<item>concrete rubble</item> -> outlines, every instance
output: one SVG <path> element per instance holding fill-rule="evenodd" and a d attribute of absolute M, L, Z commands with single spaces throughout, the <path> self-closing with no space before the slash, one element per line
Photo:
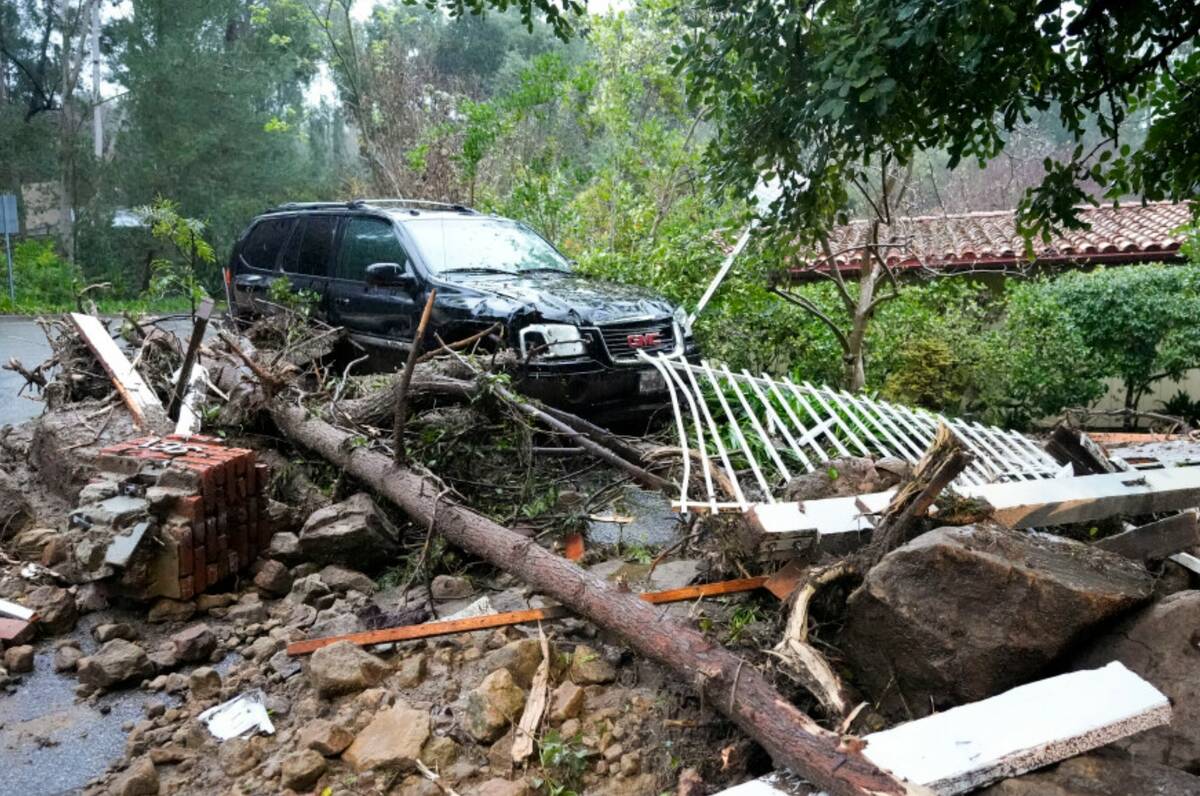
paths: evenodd
<path fill-rule="evenodd" d="M 68 772 L 82 794 L 225 793 L 434 794 L 680 794 L 797 792 L 760 747 L 681 677 L 496 567 L 453 548 L 345 472 L 334 472 L 281 441 L 228 424 L 185 438 L 136 430 L 121 405 L 65 401 L 7 436 L 0 463 L 0 598 L 17 607 L 0 613 L 1 686 L 11 698 L 45 689 L 60 695 L 55 722 L 101 721 L 91 741 L 0 702 L 0 745 L 27 756 L 12 780 L 32 794 L 53 750 L 112 739 L 111 751 Z M 503 413 L 471 405 L 478 431 L 441 424 L 455 407 L 434 405 L 411 420 L 449 486 L 429 500 L 470 500 L 536 545 L 562 551 L 568 536 L 581 534 L 588 578 L 623 591 L 660 593 L 743 578 L 754 582 L 707 599 L 692 596 L 657 608 L 661 622 L 682 622 L 738 656 L 827 731 L 898 777 L 906 766 L 885 760 L 929 719 L 948 722 L 940 740 L 975 744 L 990 768 L 943 753 L 910 778 L 943 793 L 1184 793 L 1200 792 L 1200 691 L 1194 683 L 1200 576 L 1171 559 L 1176 540 L 1194 541 L 1195 526 L 1134 534 L 1167 512 L 1118 512 L 1101 531 L 1071 523 L 1019 529 L 944 498 L 914 521 L 903 543 L 871 558 L 864 533 L 842 545 L 747 546 L 747 517 L 767 502 L 679 518 L 663 493 L 629 486 L 621 468 L 555 455 L 551 494 L 528 495 L 496 468 L 513 463 L 509 437 L 497 437 L 495 459 L 454 461 L 472 443 L 513 425 Z M 776 481 L 779 498 L 810 512 L 836 499 L 884 529 L 890 505 L 874 496 L 917 482 L 916 457 L 838 455 Z M 783 635 L 796 633 L 803 648 L 818 650 L 853 710 L 833 716 L 810 684 L 771 650 Z M 386 631 L 438 620 L 464 622 L 456 632 L 412 640 L 337 639 L 303 655 L 291 645 L 330 637 Z M 998 748 L 989 709 L 1022 732 L 1039 726 L 1038 754 Z M 1108 708 L 1127 700 L 1130 715 L 1115 718 L 1070 701 L 1069 689 L 1112 687 Z M 1058 737 L 1036 711 L 1056 691 L 1069 725 Z M 1079 477 L 1038 480 L 1047 501 L 1070 501 Z M 532 756 L 512 754 L 530 705 L 537 718 Z M 790 593 L 808 587 L 801 630 L 792 625 Z M 536 620 L 477 626 L 499 613 L 536 610 Z M 795 566 L 774 596 L 765 576 L 779 575 L 782 552 Z M 1126 448 L 1109 476 L 1137 481 L 1118 466 L 1145 461 Z M 1175 446 L 1165 467 L 1188 467 L 1198 460 Z M 987 489 L 977 462 L 964 489 Z M 1023 452 L 1045 475 L 1055 472 L 1048 460 Z M 1096 537 L 1125 531 L 1129 536 L 1103 546 Z"/>

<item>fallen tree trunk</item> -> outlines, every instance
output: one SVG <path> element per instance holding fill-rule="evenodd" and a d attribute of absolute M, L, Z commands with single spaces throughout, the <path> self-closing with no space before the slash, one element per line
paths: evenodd
<path fill-rule="evenodd" d="M 392 462 L 387 456 L 351 444 L 351 437 L 300 408 L 272 400 L 265 405 L 280 430 L 293 441 L 311 449 L 401 507 L 416 523 L 429 525 L 453 544 L 494 564 L 622 639 L 632 650 L 667 667 L 693 683 L 707 701 L 731 719 L 782 764 L 832 794 L 911 794 L 925 791 L 899 781 L 869 762 L 853 744 L 844 744 L 840 736 L 823 728 L 785 699 L 754 668 L 728 650 L 694 630 L 669 620 L 635 595 L 621 591 L 527 539 L 453 502 L 439 501 L 442 489 L 434 482 Z"/>

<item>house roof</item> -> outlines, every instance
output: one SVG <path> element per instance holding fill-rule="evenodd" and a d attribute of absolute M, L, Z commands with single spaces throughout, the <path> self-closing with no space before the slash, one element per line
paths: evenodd
<path fill-rule="evenodd" d="M 1077 265 L 1178 259 L 1184 235 L 1176 230 L 1191 221 L 1191 206 L 1163 202 L 1081 209 L 1080 218 L 1088 228 L 1062 231 L 1047 243 L 1039 239 L 1032 240 L 1033 260 L 1025 251 L 1025 240 L 1017 233 L 1014 210 L 899 218 L 879 230 L 881 253 L 892 268 L 899 270 L 930 268 L 940 270 L 994 270 L 1044 263 Z M 869 221 L 858 220 L 833 230 L 829 240 L 836 266 L 843 272 L 858 272 L 868 235 Z M 799 258 L 790 270 L 799 280 L 830 267 L 825 260 Z"/>

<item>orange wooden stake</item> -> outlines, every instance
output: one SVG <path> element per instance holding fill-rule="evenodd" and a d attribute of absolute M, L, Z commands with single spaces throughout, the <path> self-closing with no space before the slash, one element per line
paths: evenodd
<path fill-rule="evenodd" d="M 564 539 L 564 557 L 569 560 L 577 562 L 583 558 L 585 551 L 583 534 L 577 533 L 568 534 Z"/>
<path fill-rule="evenodd" d="M 300 641 L 287 645 L 286 652 L 293 656 L 311 653 L 320 648 L 342 641 L 361 646 L 455 634 L 568 616 L 570 612 L 564 606 L 509 612 L 354 633 Z M 768 579 L 764 576 L 699 585 L 639 595 L 641 599 L 654 604 L 681 602 L 701 598 L 750 591 L 762 587 Z"/>

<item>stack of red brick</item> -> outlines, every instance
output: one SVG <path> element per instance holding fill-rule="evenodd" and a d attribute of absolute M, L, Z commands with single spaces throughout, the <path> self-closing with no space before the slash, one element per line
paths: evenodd
<path fill-rule="evenodd" d="M 254 450 L 228 447 L 216 437 L 194 435 L 186 438 L 173 435 L 165 437 L 143 437 L 104 448 L 97 462 L 99 469 L 119 476 L 160 471 L 147 494 L 159 523 L 160 551 L 151 567 L 153 584 L 149 592 L 185 600 L 247 567 L 269 544 L 271 533 L 264 496 L 269 468 L 257 462 Z"/>

